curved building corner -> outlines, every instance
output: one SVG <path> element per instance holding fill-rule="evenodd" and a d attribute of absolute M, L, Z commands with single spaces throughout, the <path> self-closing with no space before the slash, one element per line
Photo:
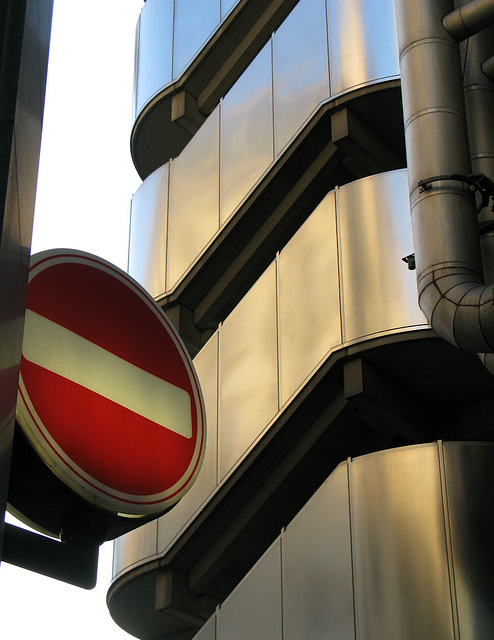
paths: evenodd
<path fill-rule="evenodd" d="M 419 18 L 410 17 L 402 0 L 312 0 L 263 2 L 241 1 L 147 0 L 138 31 L 133 159 L 144 180 L 132 200 L 128 269 L 170 315 L 193 357 L 207 407 L 208 443 L 203 467 L 195 485 L 168 514 L 116 540 L 108 605 L 115 622 L 137 638 L 217 640 L 317 638 L 486 639 L 493 635 L 490 547 L 492 468 L 494 379 L 478 357 L 437 336 L 450 321 L 428 316 L 429 286 L 419 308 L 417 287 L 436 260 L 435 290 L 442 292 L 437 308 L 449 306 L 449 292 L 441 290 L 441 277 L 465 256 L 484 255 L 478 269 L 489 286 L 491 233 L 486 209 L 478 228 L 468 218 L 468 233 L 448 230 L 444 196 L 475 204 L 462 179 L 473 172 L 489 174 L 493 156 L 492 80 L 476 69 L 494 54 L 489 19 L 482 14 L 467 42 L 457 43 L 441 22 L 454 8 L 452 0 L 420 0 L 432 41 L 464 66 L 464 87 L 443 71 L 441 55 L 419 83 L 413 56 L 427 55 L 406 43 L 426 28 Z M 437 152 L 433 126 L 417 137 L 415 130 L 441 111 L 433 105 L 434 85 L 448 82 L 451 95 L 466 95 L 469 147 L 458 149 L 456 132 L 448 141 L 447 113 L 439 124 L 448 152 Z M 431 175 L 436 157 L 447 166 L 439 177 Z M 418 193 L 417 180 L 436 179 Z M 170 121 L 185 134 L 170 133 Z M 452 321 L 458 335 L 463 317 Z"/>

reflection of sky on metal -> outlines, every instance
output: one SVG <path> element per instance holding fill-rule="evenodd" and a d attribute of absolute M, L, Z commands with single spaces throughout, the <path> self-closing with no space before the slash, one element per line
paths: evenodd
<path fill-rule="evenodd" d="M 71 0 L 55 0 L 49 73 L 33 242 L 33 252 L 55 247 L 72 247 L 95 253 L 125 269 L 127 260 L 129 198 L 140 183 L 132 167 L 129 149 L 131 121 L 133 60 L 135 26 L 143 0 L 88 0 L 82 3 Z M 89 592 L 3 563 L 0 567 L 0 595 L 3 637 L 19 639 L 84 640 L 88 638 L 122 639 L 131 638 L 112 621 L 106 606 L 106 593 L 111 576 L 112 544 L 107 543 L 101 547 L 97 588 Z"/>

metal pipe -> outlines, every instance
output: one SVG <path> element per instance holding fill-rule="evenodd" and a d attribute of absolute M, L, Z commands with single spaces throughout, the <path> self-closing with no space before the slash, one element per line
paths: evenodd
<path fill-rule="evenodd" d="M 475 209 L 472 195 L 460 180 L 445 180 L 432 183 L 428 189 L 419 188 L 418 183 L 432 176 L 470 173 L 470 157 L 464 108 L 462 77 L 458 44 L 443 27 L 442 18 L 452 10 L 452 0 L 416 0 L 413 4 L 406 0 L 395 0 L 398 30 L 412 226 L 416 256 L 419 303 L 436 334 L 463 350 L 482 353 L 494 351 L 494 287 L 484 287 Z"/>
<path fill-rule="evenodd" d="M 458 41 L 462 41 L 484 29 L 488 26 L 494 23 L 494 0 L 474 0 L 443 17 L 443 24 L 447 31 Z"/>
<path fill-rule="evenodd" d="M 484 61 L 481 66 L 482 71 L 486 76 L 492 80 L 494 80 L 494 56 L 491 56 L 491 57 Z"/>
<path fill-rule="evenodd" d="M 490 26 L 460 44 L 460 54 L 463 65 L 463 82 L 471 161 L 473 173 L 494 177 L 494 128 L 492 124 L 492 115 L 494 111 L 494 83 L 483 73 L 482 66 L 483 62 L 494 54 L 494 27 Z M 494 231 L 490 231 L 481 235 L 481 245 L 484 279 L 486 283 L 494 283 Z M 484 229 L 491 228 L 493 219 L 493 212 L 487 206 L 481 213 L 478 218 Z M 468 0 L 455 0 L 455 7 L 462 8 L 468 4 Z"/>

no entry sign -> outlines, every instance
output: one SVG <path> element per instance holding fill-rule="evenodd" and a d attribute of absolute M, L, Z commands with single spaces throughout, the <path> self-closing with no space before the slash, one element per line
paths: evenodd
<path fill-rule="evenodd" d="M 90 503 L 114 515 L 131 517 L 150 516 L 164 512 L 180 499 L 197 477 L 205 451 L 205 413 L 199 383 L 188 353 L 168 319 L 150 296 L 127 274 L 103 260 L 81 252 L 57 250 L 37 254 L 31 261 L 17 413 L 17 419 L 30 443 L 47 466 L 67 485 Z"/>

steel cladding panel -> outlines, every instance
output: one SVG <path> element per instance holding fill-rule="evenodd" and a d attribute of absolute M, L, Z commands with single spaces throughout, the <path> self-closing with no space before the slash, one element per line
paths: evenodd
<path fill-rule="evenodd" d="M 137 68 L 136 115 L 153 95 L 172 80 L 172 56 L 174 0 L 147 0 L 141 11 Z"/>
<path fill-rule="evenodd" d="M 199 474 L 195 483 L 175 507 L 158 520 L 158 553 L 162 554 L 168 546 L 180 533 L 183 527 L 217 485 L 217 430 L 218 360 L 218 335 L 216 332 L 196 356 L 193 361 L 200 382 L 206 409 L 207 429 L 207 439 L 205 457 Z"/>
<path fill-rule="evenodd" d="M 113 568 L 112 572 L 113 578 L 117 577 L 121 572 L 156 555 L 157 551 L 157 520 L 154 520 L 118 538 L 114 541 L 113 556 Z"/>
<path fill-rule="evenodd" d="M 177 78 L 203 44 L 207 38 L 220 22 L 220 0 L 185 0 L 175 0 L 174 48 L 173 59 L 173 77 Z"/>
<path fill-rule="evenodd" d="M 492 498 L 494 487 L 494 449 L 492 443 L 444 443 L 445 469 L 454 571 L 459 624 L 459 637 L 471 640 L 488 640 L 492 638 L 494 626 L 494 557 L 492 551 L 492 533 L 494 529 L 494 513 L 492 507 Z"/>
<path fill-rule="evenodd" d="M 217 612 L 217 640 L 282 640 L 282 617 L 281 562 L 280 539 L 278 538 L 239 585 L 220 607 Z"/>
<path fill-rule="evenodd" d="M 278 154 L 319 103 L 329 97 L 328 52 L 325 0 L 301 0 L 275 34 L 273 48 L 274 82 L 275 126 L 276 155 Z"/>
<path fill-rule="evenodd" d="M 209 117 L 179 156 L 171 162 L 170 177 L 170 204 L 168 236 L 167 276 L 165 281 L 169 291 L 209 242 L 219 227 L 219 107 Z"/>
<path fill-rule="evenodd" d="M 350 468 L 350 484 L 357 633 L 358 640 L 382 640 L 388 638 L 395 640 L 416 640 L 421 637 L 430 640 L 453 640 L 453 628 L 440 477 L 437 446 L 433 444 L 406 448 L 372 454 L 352 461 Z"/>
<path fill-rule="evenodd" d="M 134 195 L 132 201 L 129 247 L 129 256 L 128 271 L 154 298 L 165 291 L 166 241 L 166 232 L 168 205 L 168 186 L 169 164 L 167 163 L 153 172 L 141 185 Z"/>
<path fill-rule="evenodd" d="M 396 33 L 394 0 L 328 0 L 328 15 L 330 50 L 330 64 L 331 96 L 356 86 L 382 78 L 399 75 L 398 51 Z"/>
<path fill-rule="evenodd" d="M 347 343 L 372 334 L 416 325 L 425 326 L 427 321 L 418 307 L 415 272 L 409 270 L 401 258 L 413 252 L 413 245 L 409 215 L 407 176 L 406 169 L 376 175 L 353 182 L 339 189 L 337 195 L 337 215 L 338 219 L 342 292 L 344 339 Z"/>
<path fill-rule="evenodd" d="M 276 266 L 274 262 L 265 272 L 240 302 L 220 328 L 219 335 L 219 477 L 220 481 L 260 434 L 278 410 L 278 368 L 276 310 Z"/>
<path fill-rule="evenodd" d="M 238 0 L 221 0 L 221 18 L 223 19 L 238 2 Z"/>
<path fill-rule="evenodd" d="M 282 537 L 283 615 L 283 640 L 298 640 L 305 638 L 312 640 L 331 638 L 342 640 L 354 640 L 354 619 L 351 546 L 347 464 L 343 463 L 334 472 L 289 525 Z"/>
<path fill-rule="evenodd" d="M 224 98 L 221 107 L 221 191 L 220 197 L 221 223 L 226 220 L 273 160 L 273 115 L 271 41 L 261 51 Z"/>
<path fill-rule="evenodd" d="M 332 347 L 341 344 L 341 326 L 335 208 L 335 195 L 331 191 L 282 251 L 278 257 L 279 288 L 281 404 L 283 405 Z"/>
<path fill-rule="evenodd" d="M 216 640 L 216 617 L 214 614 L 208 621 L 193 638 L 193 640 Z"/>

